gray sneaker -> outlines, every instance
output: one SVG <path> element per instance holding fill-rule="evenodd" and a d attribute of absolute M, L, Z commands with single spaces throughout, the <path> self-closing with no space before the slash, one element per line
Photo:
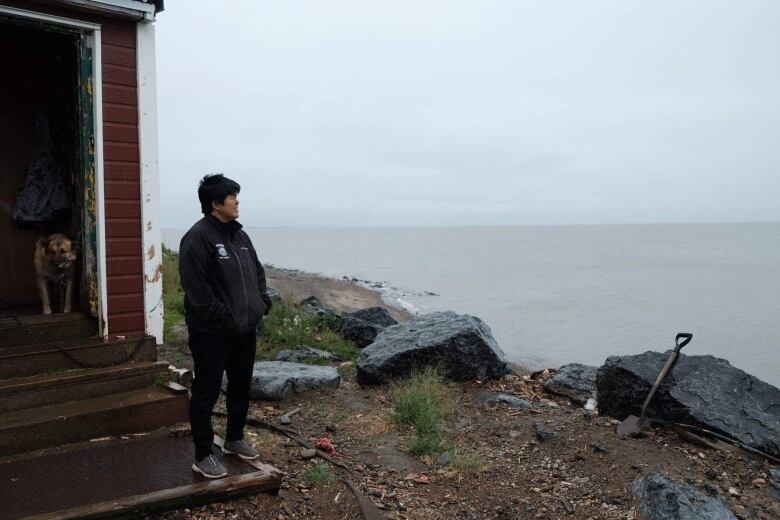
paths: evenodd
<path fill-rule="evenodd" d="M 199 461 L 195 461 L 192 466 L 193 470 L 200 473 L 205 477 L 214 479 L 223 477 L 227 475 L 227 470 L 217 459 L 213 454 L 210 454 Z"/>
<path fill-rule="evenodd" d="M 222 449 L 223 453 L 228 454 L 236 455 L 243 459 L 250 460 L 258 459 L 259 455 L 245 440 L 241 439 L 242 440 L 230 441 L 225 441 Z"/>

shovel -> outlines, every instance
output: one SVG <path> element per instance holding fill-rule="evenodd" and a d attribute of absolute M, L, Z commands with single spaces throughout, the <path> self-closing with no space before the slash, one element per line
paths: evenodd
<path fill-rule="evenodd" d="M 692 340 L 692 334 L 688 333 L 678 333 L 675 340 L 676 345 L 658 376 L 642 406 L 640 417 L 631 415 L 617 425 L 617 432 L 618 436 L 622 437 L 638 435 L 642 430 L 645 420 L 645 416 L 647 408 L 655 393 L 672 368 L 679 355 L 680 350 Z"/>

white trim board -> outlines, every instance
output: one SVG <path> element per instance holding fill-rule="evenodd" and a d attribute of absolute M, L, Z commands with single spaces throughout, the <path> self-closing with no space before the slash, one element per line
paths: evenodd
<path fill-rule="evenodd" d="M 26 10 L 12 7 L 0 6 L 0 13 L 23 18 L 44 21 L 64 26 L 88 30 L 95 31 L 100 31 L 100 25 L 73 19 L 57 16 L 44 13 Z"/>
<path fill-rule="evenodd" d="M 150 23 L 138 23 L 137 28 L 137 67 L 138 79 L 139 143 L 142 208 L 141 206 L 145 325 L 146 333 L 155 337 L 158 344 L 163 342 L 163 328 L 164 310 L 162 285 L 162 249 L 159 193 L 160 189 L 157 114 L 155 37 L 155 26 Z"/>

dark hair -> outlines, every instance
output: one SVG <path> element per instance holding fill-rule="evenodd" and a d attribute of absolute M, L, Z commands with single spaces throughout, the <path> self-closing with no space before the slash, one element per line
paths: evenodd
<path fill-rule="evenodd" d="M 216 201 L 220 204 L 224 203 L 225 198 L 230 195 L 237 195 L 240 191 L 240 185 L 236 182 L 226 177 L 222 174 L 207 174 L 201 179 L 198 189 L 198 196 L 203 214 L 208 215 L 213 212 L 212 202 Z"/>

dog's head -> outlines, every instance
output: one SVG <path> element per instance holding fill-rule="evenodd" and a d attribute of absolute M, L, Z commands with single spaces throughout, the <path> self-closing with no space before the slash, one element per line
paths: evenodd
<path fill-rule="evenodd" d="M 54 234 L 46 238 L 40 238 L 38 241 L 38 246 L 44 249 L 46 258 L 58 269 L 63 270 L 67 269 L 76 259 L 78 255 L 78 251 L 79 247 L 65 235 L 61 234 Z"/>

